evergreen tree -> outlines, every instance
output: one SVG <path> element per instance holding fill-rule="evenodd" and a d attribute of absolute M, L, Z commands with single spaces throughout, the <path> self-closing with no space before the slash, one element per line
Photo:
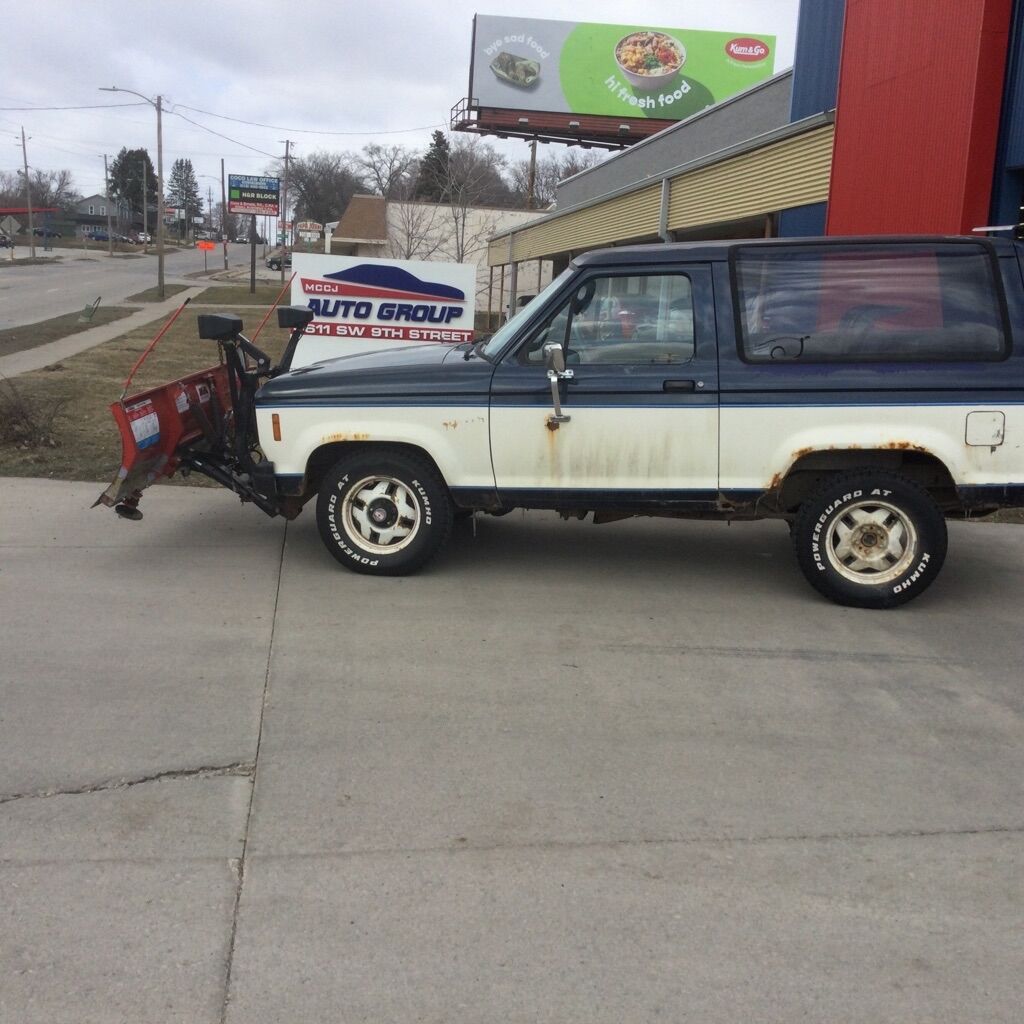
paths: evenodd
<path fill-rule="evenodd" d="M 192 162 L 187 158 L 179 158 L 174 161 L 167 184 L 167 203 L 176 207 L 185 209 L 185 217 L 181 233 L 183 238 L 188 232 L 193 218 L 202 212 L 203 204 Z"/>
<path fill-rule="evenodd" d="M 447 137 L 439 130 L 434 130 L 431 144 L 420 163 L 414 198 L 438 202 L 448 201 L 450 194 L 450 149 Z"/>
<path fill-rule="evenodd" d="M 145 167 L 146 201 L 150 210 L 157 206 L 157 187 L 156 174 L 147 150 L 143 148 L 129 149 L 123 146 L 109 167 L 110 198 L 124 203 L 141 214 L 142 208 L 143 167 Z"/>

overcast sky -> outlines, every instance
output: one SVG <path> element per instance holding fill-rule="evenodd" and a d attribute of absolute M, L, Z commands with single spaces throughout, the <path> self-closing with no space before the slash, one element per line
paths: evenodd
<path fill-rule="evenodd" d="M 450 109 L 467 91 L 473 13 L 776 34 L 776 72 L 792 65 L 798 0 L 643 0 L 626 5 L 608 0 L 520 0 L 507 7 L 479 0 L 293 0 L 289 3 L 231 0 L 89 0 L 6 0 L 3 21 L 5 39 L 27 43 L 4 47 L 0 106 L 0 170 L 20 168 L 20 127 L 26 128 L 30 166 L 42 169 L 69 168 L 81 193 L 103 192 L 103 153 L 114 156 L 122 146 L 148 148 L 155 164 L 155 116 L 150 106 L 60 111 L 1 109 L 129 102 L 134 97 L 98 92 L 100 86 L 116 85 L 152 96 L 162 93 L 169 108 L 235 141 L 220 138 L 172 114 L 164 117 L 164 177 L 177 156 L 191 157 L 197 172 L 219 178 L 222 156 L 230 173 L 262 173 L 289 137 L 299 157 L 319 149 L 356 150 L 373 141 L 425 147 L 433 127 L 447 127 Z M 513 161 L 526 155 L 526 142 L 492 140 Z M 186 106 L 282 129 L 241 124 L 188 110 Z M 218 202 L 219 183 L 200 176 L 201 192 L 212 186 Z"/>

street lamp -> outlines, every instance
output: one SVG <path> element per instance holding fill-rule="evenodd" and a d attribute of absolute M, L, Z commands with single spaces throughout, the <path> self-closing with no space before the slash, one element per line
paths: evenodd
<path fill-rule="evenodd" d="M 158 269 L 158 295 L 160 299 L 165 299 L 165 279 L 164 216 L 165 212 L 162 167 L 162 96 L 158 95 L 155 100 L 135 91 L 112 86 L 113 87 L 100 87 L 100 91 L 124 92 L 138 97 L 155 108 L 157 120 L 157 243 Z"/>

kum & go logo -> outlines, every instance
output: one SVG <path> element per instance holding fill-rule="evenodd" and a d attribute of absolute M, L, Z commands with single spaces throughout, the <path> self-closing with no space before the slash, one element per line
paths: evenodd
<path fill-rule="evenodd" d="M 338 337 L 421 342 L 459 342 L 472 340 L 472 315 L 466 316 L 466 294 L 463 289 L 442 282 L 427 280 L 395 264 L 367 262 L 315 277 L 300 276 L 301 293 L 316 317 L 307 327 L 305 333 Z"/>
<path fill-rule="evenodd" d="M 726 43 L 725 48 L 726 54 L 736 60 L 748 63 L 759 62 L 767 58 L 770 52 L 769 48 L 763 41 L 753 38 L 743 37 L 733 39 Z"/>

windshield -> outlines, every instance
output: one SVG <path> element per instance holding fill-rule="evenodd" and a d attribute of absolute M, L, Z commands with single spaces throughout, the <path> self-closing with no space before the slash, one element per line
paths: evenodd
<path fill-rule="evenodd" d="M 549 295 L 560 288 L 564 282 L 575 271 L 571 266 L 557 277 L 529 303 L 521 309 L 489 338 L 480 351 L 485 359 L 494 360 L 527 319 L 531 317 Z"/>

